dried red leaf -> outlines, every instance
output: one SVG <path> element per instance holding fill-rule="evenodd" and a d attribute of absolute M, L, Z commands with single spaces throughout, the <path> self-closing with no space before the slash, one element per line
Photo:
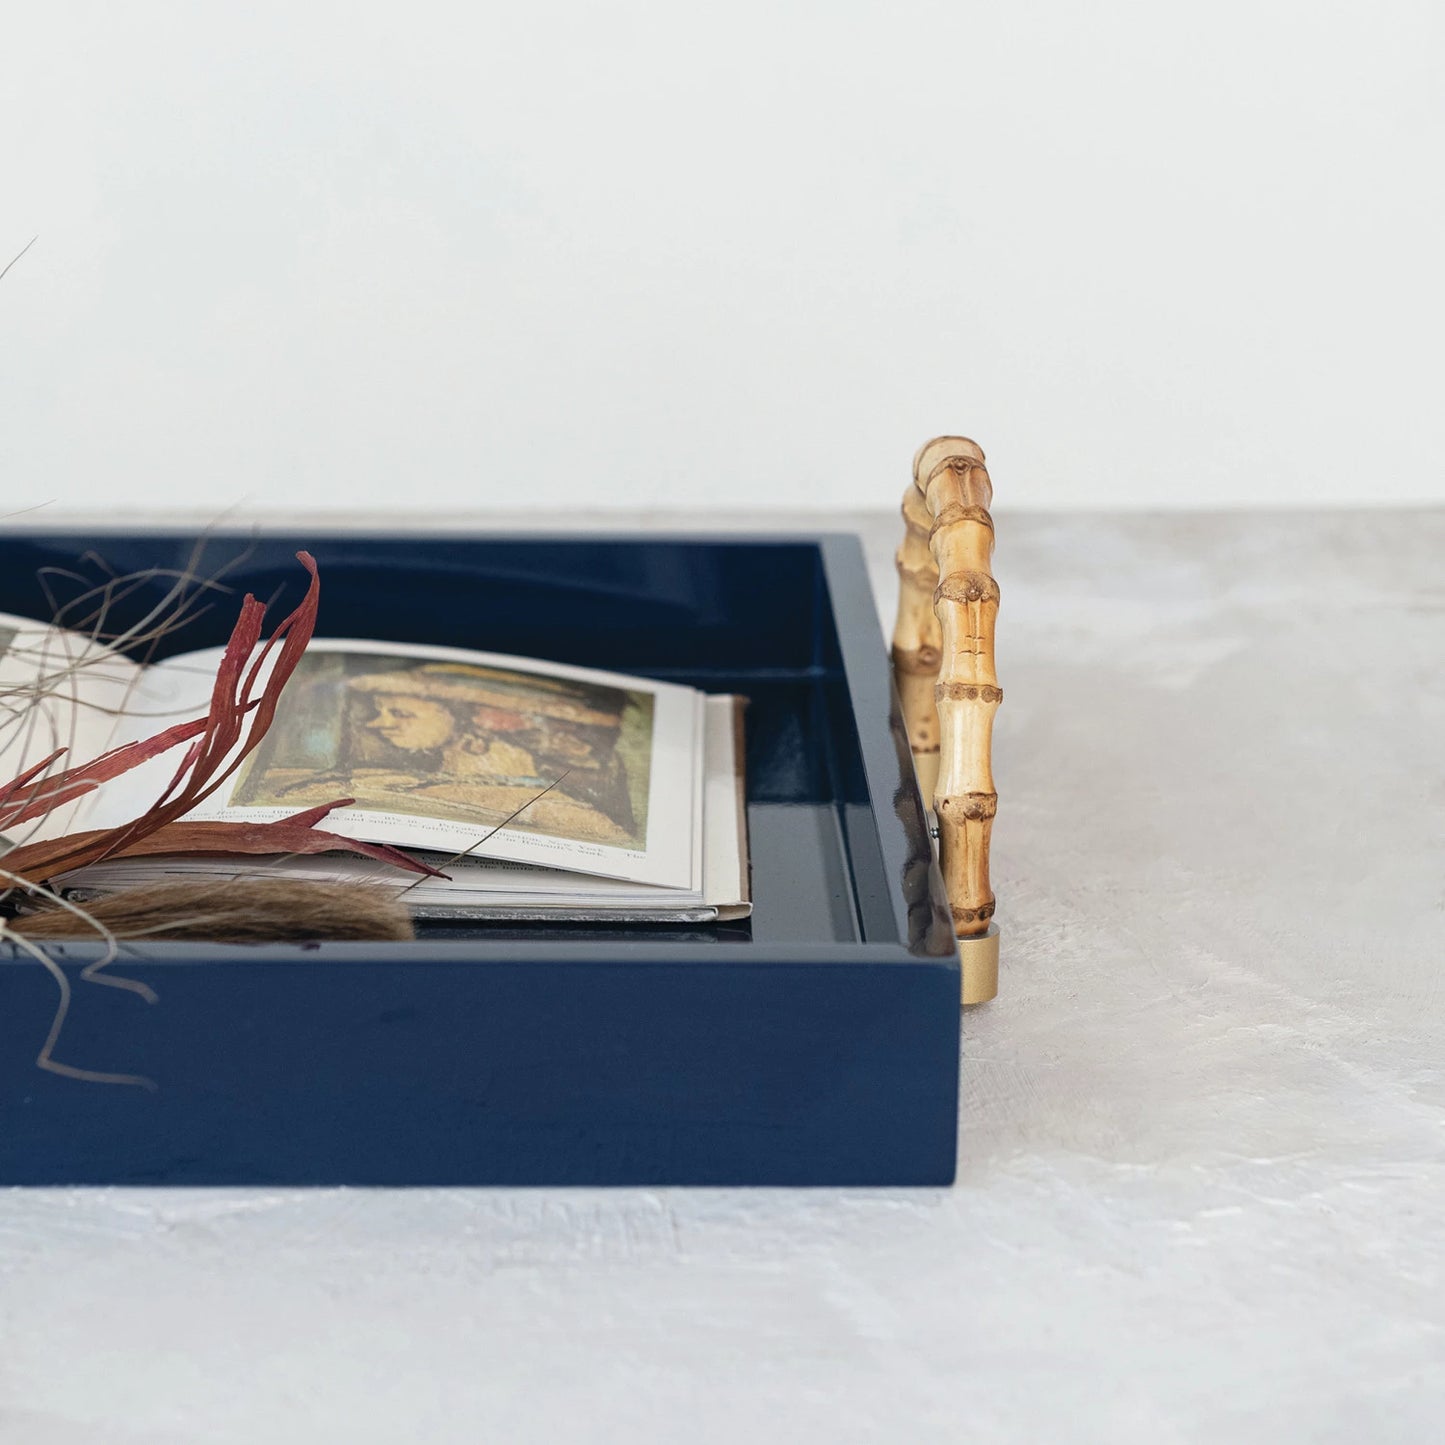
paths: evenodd
<path fill-rule="evenodd" d="M 313 826 L 329 815 L 334 810 L 352 805 L 357 799 L 348 797 L 300 811 L 279 821 L 289 824 L 304 826 Z"/>
<path fill-rule="evenodd" d="M 447 876 L 422 861 L 388 845 L 363 842 L 323 830 L 280 820 L 267 823 L 222 822 L 174 823 L 154 832 L 116 856 L 151 856 L 173 852 L 189 856 L 233 853 L 314 855 L 331 852 L 354 852 L 409 872 L 438 878 Z"/>
<path fill-rule="evenodd" d="M 281 694 L 312 638 L 319 606 L 319 575 L 310 553 L 296 554 L 311 579 L 303 601 L 279 625 L 254 658 L 266 609 L 248 593 L 218 666 L 207 716 L 166 729 L 152 738 L 129 744 L 53 778 L 33 781 L 37 769 L 31 769 L 0 792 L 0 804 L 11 803 L 10 811 L 0 814 L 0 827 L 15 825 L 74 798 L 181 742 L 193 740 L 166 789 L 145 814 L 117 828 L 84 832 L 15 849 L 3 857 L 7 871 L 39 881 L 112 857 L 180 853 L 313 853 L 342 850 L 360 853 L 414 872 L 435 875 L 436 870 L 384 845 L 365 844 L 317 829 L 314 825 L 341 803 L 323 805 L 272 823 L 178 822 L 186 814 L 217 791 L 259 743 L 273 720 Z M 273 650 L 277 656 L 258 694 L 256 688 Z"/>
<path fill-rule="evenodd" d="M 34 775 L 66 751 L 62 748 L 0 790 L 0 830 L 7 829 L 41 816 L 92 791 L 100 785 L 202 732 L 206 725 L 206 718 L 172 726 L 151 738 L 122 745 L 87 763 L 30 783 Z"/>
<path fill-rule="evenodd" d="M 23 772 L 0 790 L 0 805 L 7 803 L 29 782 L 65 753 L 66 748 L 62 747 L 57 749 L 51 754 Z"/>
<path fill-rule="evenodd" d="M 283 690 L 311 639 L 319 606 L 319 577 L 313 557 L 303 550 L 296 555 L 311 577 L 303 602 L 282 621 L 246 671 L 246 663 L 258 644 L 265 607 L 248 594 L 217 670 L 210 707 L 189 768 L 181 768 L 158 802 L 133 822 L 115 831 L 111 844 L 86 862 L 114 855 L 139 838 L 182 817 L 224 784 L 261 740 L 270 725 Z M 259 676 L 271 652 L 279 643 L 280 651 L 259 696 L 252 696 Z M 241 742 L 247 713 L 255 713 Z"/>
<path fill-rule="evenodd" d="M 288 854 L 312 855 L 331 852 L 353 852 L 402 869 L 427 876 L 443 877 L 439 871 L 393 847 L 356 841 L 288 818 L 267 823 L 204 821 L 171 823 L 148 833 L 119 850 L 108 853 L 107 857 L 133 857 L 167 855 Z M 74 852 L 104 843 L 112 830 L 95 830 L 17 848 L 4 858 L 6 870 L 34 879 L 48 879 L 77 866 L 67 861 Z"/>

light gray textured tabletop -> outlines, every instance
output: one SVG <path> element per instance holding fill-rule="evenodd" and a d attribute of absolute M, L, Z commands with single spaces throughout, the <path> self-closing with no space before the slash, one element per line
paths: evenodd
<path fill-rule="evenodd" d="M 1000 999 L 965 1016 L 960 1179 L 952 1190 L 274 1191 L 53 1190 L 0 1192 L 0 1438 L 6 1445 L 344 1442 L 794 1441 L 1429 1442 L 1445 1427 L 1445 512 L 1151 517 L 1000 515 L 997 890 L 1004 938 Z M 881 606 L 891 612 L 894 520 L 880 515 L 827 521 L 863 533 Z"/>

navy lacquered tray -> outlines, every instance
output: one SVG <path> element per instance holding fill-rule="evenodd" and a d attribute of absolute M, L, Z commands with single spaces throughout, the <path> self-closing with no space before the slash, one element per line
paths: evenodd
<path fill-rule="evenodd" d="M 748 923 L 688 928 L 436 925 L 415 943 L 249 948 L 177 943 L 128 946 L 114 969 L 151 985 L 159 1003 L 78 980 L 95 945 L 50 945 L 73 985 L 72 1006 L 56 1056 L 75 1065 L 151 1076 L 156 1092 L 55 1077 L 33 1063 L 53 1017 L 57 985 L 33 959 L 0 945 L 0 1182 L 143 1184 L 946 1184 L 954 1177 L 957 1108 L 959 971 L 945 895 L 932 857 L 862 554 L 855 538 L 520 537 L 216 534 L 206 546 L 209 564 L 246 555 L 225 580 L 276 604 L 273 620 L 300 594 L 299 547 L 316 555 L 323 584 L 319 634 L 485 648 L 662 677 L 748 695 L 748 809 L 756 909 Z M 176 533 L 28 533 L 0 539 L 0 610 L 46 616 L 40 569 L 75 566 L 91 551 L 119 573 L 185 565 L 195 539 Z M 173 652 L 222 643 L 235 613 L 233 596 L 170 640 Z M 158 579 L 119 602 L 121 621 L 154 605 L 166 584 Z"/>

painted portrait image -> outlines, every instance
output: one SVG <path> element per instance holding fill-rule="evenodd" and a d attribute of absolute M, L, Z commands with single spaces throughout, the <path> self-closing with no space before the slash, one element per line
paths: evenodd
<path fill-rule="evenodd" d="M 230 800 L 232 806 L 305 806 L 351 795 L 360 808 L 494 827 L 524 808 L 510 827 L 565 839 L 636 849 L 645 848 L 654 700 L 645 693 L 476 665 L 367 653 L 311 652 L 305 655 L 282 696 L 277 715 Z"/>

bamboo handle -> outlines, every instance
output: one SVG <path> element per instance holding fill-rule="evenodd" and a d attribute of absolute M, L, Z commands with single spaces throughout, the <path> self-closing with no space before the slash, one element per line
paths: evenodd
<path fill-rule="evenodd" d="M 894 661 L 907 729 L 925 797 L 931 789 L 938 821 L 940 864 L 950 901 L 964 969 L 963 1002 L 983 1002 L 997 994 L 998 931 L 990 926 L 996 902 L 989 882 L 989 848 L 997 801 L 991 767 L 992 724 L 1002 698 L 995 671 L 994 646 L 999 590 L 991 572 L 994 532 L 990 511 L 992 488 L 981 448 L 965 437 L 939 437 L 924 445 L 914 459 L 914 486 L 904 504 L 905 538 L 898 555 L 900 602 L 894 637 Z M 930 661 L 936 678 L 930 698 L 925 691 Z M 920 544 L 926 536 L 929 566 L 924 566 Z"/>
<path fill-rule="evenodd" d="M 899 579 L 898 607 L 892 646 L 895 679 L 902 706 L 904 721 L 921 793 L 930 805 L 939 769 L 939 732 L 934 690 L 941 663 L 942 632 L 934 609 L 933 594 L 938 582 L 938 570 L 929 546 L 930 518 L 921 491 L 910 482 L 901 507 L 906 532 L 895 558 Z"/>

